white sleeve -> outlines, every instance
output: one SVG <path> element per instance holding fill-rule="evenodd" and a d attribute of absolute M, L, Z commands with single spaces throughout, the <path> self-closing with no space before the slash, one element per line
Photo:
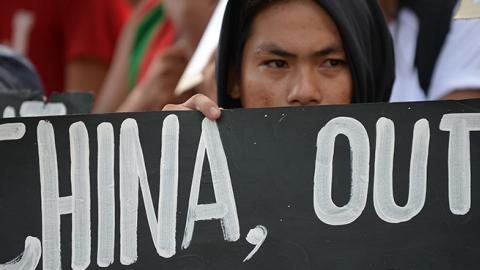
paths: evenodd
<path fill-rule="evenodd" d="M 480 89 L 480 19 L 473 19 L 469 20 L 452 20 L 451 28 L 434 70 L 429 91 L 429 99 L 438 99 L 446 95 L 455 90 Z"/>

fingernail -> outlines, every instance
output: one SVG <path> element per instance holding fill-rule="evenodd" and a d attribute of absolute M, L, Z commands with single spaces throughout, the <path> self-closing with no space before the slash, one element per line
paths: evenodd
<path fill-rule="evenodd" d="M 211 107 L 209 111 L 210 111 L 211 116 L 216 117 L 218 116 L 220 112 L 219 111 L 216 107 Z"/>

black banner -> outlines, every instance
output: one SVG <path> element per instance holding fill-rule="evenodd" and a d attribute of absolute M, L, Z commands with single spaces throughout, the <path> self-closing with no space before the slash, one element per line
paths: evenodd
<path fill-rule="evenodd" d="M 168 112 L 3 119 L 0 123 L 1 178 L 0 183 L 0 267 L 24 267 L 4 269 L 93 269 L 103 267 L 114 269 L 426 269 L 476 269 L 480 261 L 480 184 L 476 180 L 480 175 L 480 117 L 480 100 L 473 101 L 382 104 L 241 110 L 225 110 L 218 122 L 207 121 L 197 112 Z"/>

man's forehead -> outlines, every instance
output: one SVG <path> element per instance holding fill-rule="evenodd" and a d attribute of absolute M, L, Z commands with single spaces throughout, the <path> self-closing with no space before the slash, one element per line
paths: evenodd
<path fill-rule="evenodd" d="M 273 1 L 262 8 L 254 12 L 256 13 L 253 17 L 253 23 L 261 23 L 273 19 L 278 19 L 286 24 L 291 24 L 297 21 L 304 20 L 306 19 L 317 24 L 320 20 L 329 25 L 335 26 L 331 17 L 325 9 L 318 3 L 312 0 L 298 0 L 296 1 Z"/>
<path fill-rule="evenodd" d="M 249 39 L 253 39 L 259 50 L 268 51 L 279 47 L 287 51 L 289 46 L 302 44 L 311 47 L 319 47 L 314 50 L 322 50 L 327 47 L 338 48 L 342 48 L 342 42 L 337 28 L 335 24 L 328 14 L 316 3 L 309 1 L 304 1 L 311 4 L 306 4 L 302 1 L 285 2 L 283 5 L 275 4 L 271 7 L 259 12 L 252 23 Z M 274 7 L 285 5 L 285 8 L 276 8 Z"/>

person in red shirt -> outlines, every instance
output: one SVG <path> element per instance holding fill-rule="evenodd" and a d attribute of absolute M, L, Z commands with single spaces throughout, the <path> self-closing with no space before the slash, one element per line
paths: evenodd
<path fill-rule="evenodd" d="M 0 9 L 0 42 L 9 46 L 28 57 L 36 67 L 44 84 L 47 96 L 53 92 L 62 92 L 66 90 L 88 91 L 95 92 L 100 88 L 112 57 L 118 34 L 128 18 L 130 11 L 130 4 L 124 0 L 16 0 L 4 0 Z"/>

